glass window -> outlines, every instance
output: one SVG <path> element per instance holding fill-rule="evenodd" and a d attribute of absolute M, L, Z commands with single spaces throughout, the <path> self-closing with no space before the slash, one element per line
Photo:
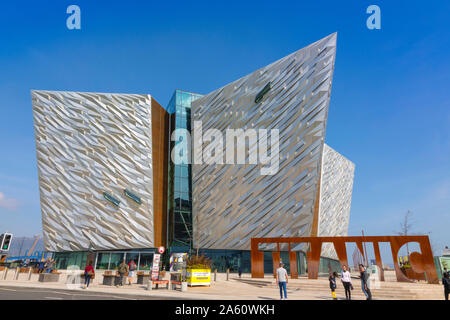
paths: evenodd
<path fill-rule="evenodd" d="M 153 253 L 141 253 L 140 256 L 139 270 L 150 270 L 153 262 Z"/>
<path fill-rule="evenodd" d="M 96 269 L 103 270 L 107 270 L 109 265 L 109 263 L 110 253 L 100 252 L 97 257 L 97 262 Z"/>
<path fill-rule="evenodd" d="M 175 168 L 175 176 L 180 177 L 184 176 L 182 174 L 183 169 L 182 166 L 176 165 Z"/>
<path fill-rule="evenodd" d="M 178 119 L 178 118 L 182 116 L 183 111 L 184 107 L 180 104 L 179 103 L 176 107 L 176 111 L 177 123 L 179 122 Z"/>
<path fill-rule="evenodd" d="M 179 164 L 187 164 L 189 161 L 188 157 L 189 147 L 190 139 L 189 141 L 188 133 L 184 130 L 179 130 L 176 134 L 176 141 L 175 148 L 172 148 L 171 155 L 174 159 L 174 163 Z"/>
<path fill-rule="evenodd" d="M 139 254 L 138 252 L 127 252 L 126 257 L 126 263 L 128 264 L 132 261 L 134 261 L 137 267 L 138 264 Z"/>
<path fill-rule="evenodd" d="M 174 189 L 177 191 L 182 191 L 180 190 L 181 188 L 181 180 L 183 179 L 178 176 L 176 176 L 174 180 Z"/>
<path fill-rule="evenodd" d="M 191 131 L 191 122 L 190 111 L 187 112 L 186 123 L 186 128 L 190 133 Z"/>
<path fill-rule="evenodd" d="M 190 107 L 191 103 L 191 94 L 187 93 L 183 93 L 182 96 L 182 105 L 185 107 Z"/>
<path fill-rule="evenodd" d="M 81 269 L 84 269 L 86 263 L 87 257 L 88 252 L 71 252 L 73 253 L 68 253 L 67 260 L 66 259 L 67 266 L 77 266 Z"/>
<path fill-rule="evenodd" d="M 280 254 L 280 260 L 284 263 L 284 267 L 288 273 L 289 275 L 290 273 L 290 266 L 289 253 L 285 251 L 281 251 Z"/>
<path fill-rule="evenodd" d="M 181 193 L 180 196 L 181 201 L 190 201 L 190 194 L 188 193 Z"/>
<path fill-rule="evenodd" d="M 184 117 L 183 117 L 179 119 L 179 122 L 177 122 L 177 128 L 187 129 L 187 119 Z"/>
<path fill-rule="evenodd" d="M 111 259 L 109 269 L 112 270 L 117 270 L 122 261 L 123 261 L 124 257 L 124 253 L 111 253 Z"/>
<path fill-rule="evenodd" d="M 177 105 L 181 105 L 182 103 L 182 97 L 180 92 L 178 91 L 176 91 L 176 103 Z"/>
<path fill-rule="evenodd" d="M 188 179 L 184 178 L 181 178 L 180 181 L 180 191 L 185 193 L 189 193 L 189 183 Z"/>
<path fill-rule="evenodd" d="M 189 213 L 189 221 L 191 221 L 190 215 L 192 207 L 192 205 L 191 201 L 187 200 L 182 200 L 181 203 L 181 210 L 185 211 L 185 212 Z"/>
<path fill-rule="evenodd" d="M 174 197 L 175 208 L 179 207 L 179 203 L 180 203 L 181 196 L 180 192 L 176 191 L 175 190 Z"/>
<path fill-rule="evenodd" d="M 188 174 L 188 166 L 186 165 L 187 166 L 183 166 L 179 168 L 180 174 L 178 175 L 184 178 L 188 178 L 189 177 Z"/>
<path fill-rule="evenodd" d="M 55 268 L 58 269 L 67 269 L 67 262 L 69 254 L 67 253 L 55 253 L 53 258 L 55 261 Z"/>

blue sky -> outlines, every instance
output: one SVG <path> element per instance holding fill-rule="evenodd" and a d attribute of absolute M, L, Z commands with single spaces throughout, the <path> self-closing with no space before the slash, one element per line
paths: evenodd
<path fill-rule="evenodd" d="M 35 89 L 133 93 L 150 93 L 163 105 L 167 105 L 171 95 L 176 88 L 205 94 L 334 32 L 338 31 L 338 45 L 326 140 L 328 144 L 356 163 L 354 190 L 349 235 L 359 235 L 362 229 L 369 235 L 386 235 L 398 230 L 403 215 L 408 209 L 413 212 L 414 226 L 412 232 L 429 233 L 437 250 L 449 244 L 450 196 L 450 31 L 448 24 L 450 2 L 436 1 L 270 1 L 172 1 L 170 5 L 157 1 L 19 1 L 3 2 L 0 17 L 0 229 L 19 235 L 32 235 L 41 232 L 40 208 L 30 90 Z M 82 29 L 70 31 L 66 27 L 66 9 L 72 3 L 81 7 Z M 366 26 L 366 7 L 376 3 L 381 9 L 381 30 L 369 30 Z"/>

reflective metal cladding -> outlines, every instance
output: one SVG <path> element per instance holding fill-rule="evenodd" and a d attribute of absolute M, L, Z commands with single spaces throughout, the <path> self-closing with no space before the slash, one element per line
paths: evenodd
<path fill-rule="evenodd" d="M 205 249 L 250 250 L 251 238 L 276 237 L 338 236 L 347 234 L 353 184 L 354 164 L 324 144 L 336 49 L 336 34 L 332 34 L 273 63 L 204 96 L 177 90 L 169 104 L 168 113 L 149 95 L 42 91 L 32 91 L 32 98 L 43 230 L 45 249 L 52 252 L 152 248 L 163 246 L 186 246 Z M 232 161 L 235 154 L 239 164 L 227 162 L 182 164 L 171 163 L 170 155 L 175 142 L 169 138 L 174 129 L 184 129 L 183 142 L 193 127 L 192 158 L 197 156 L 195 126 L 199 122 L 203 132 L 214 131 L 218 135 L 227 136 L 226 131 L 244 132 L 244 137 L 232 136 Z M 250 165 L 250 150 L 259 150 L 258 156 L 261 161 L 261 142 L 270 138 L 272 142 L 266 156 L 270 162 L 276 157 L 276 170 L 263 174 L 266 164 L 253 157 Z M 249 136 L 246 155 L 238 154 L 234 139 L 244 147 Z M 335 257 L 330 246 L 324 248 L 323 256 Z M 259 133 L 250 139 L 249 129 Z M 306 249 L 292 246 L 292 250 Z"/>
<path fill-rule="evenodd" d="M 321 171 L 320 202 L 319 206 L 318 229 L 317 236 L 348 236 L 348 230 L 353 186 L 355 165 L 350 161 L 327 145 L 325 143 L 324 147 Z M 323 243 L 321 256 L 336 259 L 338 258 L 335 249 L 331 243 Z"/>
<path fill-rule="evenodd" d="M 194 247 L 214 249 L 238 249 L 249 250 L 251 237 L 292 237 L 307 236 L 311 234 L 320 179 L 320 172 L 336 49 L 336 34 L 332 34 L 292 54 L 206 95 L 192 103 L 192 121 L 202 121 L 204 131 L 216 128 L 224 133 L 226 129 L 279 129 L 279 171 L 273 175 L 260 175 L 261 164 L 209 165 L 193 165 L 193 201 Z M 248 145 L 249 149 L 256 148 L 256 145 Z"/>
<path fill-rule="evenodd" d="M 41 207 L 45 249 L 49 251 L 71 251 L 142 248 L 155 247 L 156 230 L 166 227 L 157 216 L 163 214 L 159 207 L 155 209 L 155 197 L 161 197 L 158 187 L 163 185 L 162 168 L 156 154 L 166 154 L 167 150 L 164 146 L 165 135 L 154 135 L 155 130 L 164 123 L 164 111 L 150 95 L 87 93 L 43 91 L 32 91 L 32 99 L 37 153 Z M 155 175 L 155 167 L 159 171 Z"/>

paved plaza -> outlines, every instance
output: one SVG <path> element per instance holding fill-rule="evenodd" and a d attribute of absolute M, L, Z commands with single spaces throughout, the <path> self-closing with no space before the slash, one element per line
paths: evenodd
<path fill-rule="evenodd" d="M 69 288 L 65 283 L 67 275 L 61 274 L 59 283 L 42 283 L 37 281 L 37 275 L 33 275 L 29 281 L 24 275 L 20 276 L 18 280 L 13 280 L 13 271 L 10 276 L 5 280 L 0 280 L 0 299 L 37 299 L 26 293 L 35 290 L 43 290 L 42 294 L 37 295 L 41 299 L 47 299 L 53 297 L 57 299 L 188 299 L 211 300 L 279 300 L 279 290 L 274 280 L 270 275 L 266 275 L 264 279 L 252 279 L 249 274 L 245 274 L 240 278 L 232 273 L 226 281 L 226 274 L 217 274 L 217 281 L 213 281 L 211 287 L 189 287 L 187 293 L 179 290 L 155 289 L 150 291 L 146 290 L 146 285 L 131 284 L 122 287 L 106 286 L 101 284 L 102 275 L 97 275 L 95 281 L 88 289 L 74 288 Z M 387 273 L 385 282 L 380 282 L 379 288 L 372 288 L 373 300 L 443 300 L 443 290 L 442 285 L 432 285 L 424 282 L 414 283 L 402 283 L 394 281 L 394 275 Z M 288 300 L 332 300 L 327 278 L 321 277 L 316 280 L 301 277 L 297 279 L 290 279 L 288 286 Z M 353 278 L 352 300 L 366 300 L 360 288 L 359 279 Z M 342 285 L 338 281 L 337 295 L 339 299 L 346 299 Z"/>

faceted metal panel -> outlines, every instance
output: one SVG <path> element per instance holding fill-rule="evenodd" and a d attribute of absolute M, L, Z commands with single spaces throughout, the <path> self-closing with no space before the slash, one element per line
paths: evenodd
<path fill-rule="evenodd" d="M 32 91 L 32 97 L 36 143 L 43 230 L 45 249 L 49 251 L 71 251 L 142 248 L 154 246 L 153 224 L 153 195 L 151 99 L 150 95 L 88 93 L 41 91 Z M 141 205 L 124 195 L 125 188 L 142 199 Z M 105 191 L 121 202 L 117 207 L 103 197 Z"/>
<path fill-rule="evenodd" d="M 334 66 L 336 47 L 336 34 L 332 34 L 302 49 L 215 91 L 192 103 L 192 121 L 202 121 L 203 133 L 210 128 L 219 129 L 225 137 L 225 129 L 279 129 L 279 170 L 273 175 L 261 175 L 262 164 L 221 165 L 193 164 L 193 203 L 194 247 L 217 249 L 238 249 L 249 250 L 251 237 L 296 237 L 310 235 L 315 201 L 317 195 L 319 175 Z M 261 102 L 255 103 L 256 96 L 271 81 L 271 88 L 264 96 Z"/>
<path fill-rule="evenodd" d="M 327 145 L 324 145 L 321 175 L 320 199 L 319 210 L 318 236 L 347 236 L 350 214 L 354 175 L 355 165 L 350 161 Z M 322 252 L 321 256 L 337 259 L 336 251 L 331 243 L 325 243 L 322 248 Z"/>

